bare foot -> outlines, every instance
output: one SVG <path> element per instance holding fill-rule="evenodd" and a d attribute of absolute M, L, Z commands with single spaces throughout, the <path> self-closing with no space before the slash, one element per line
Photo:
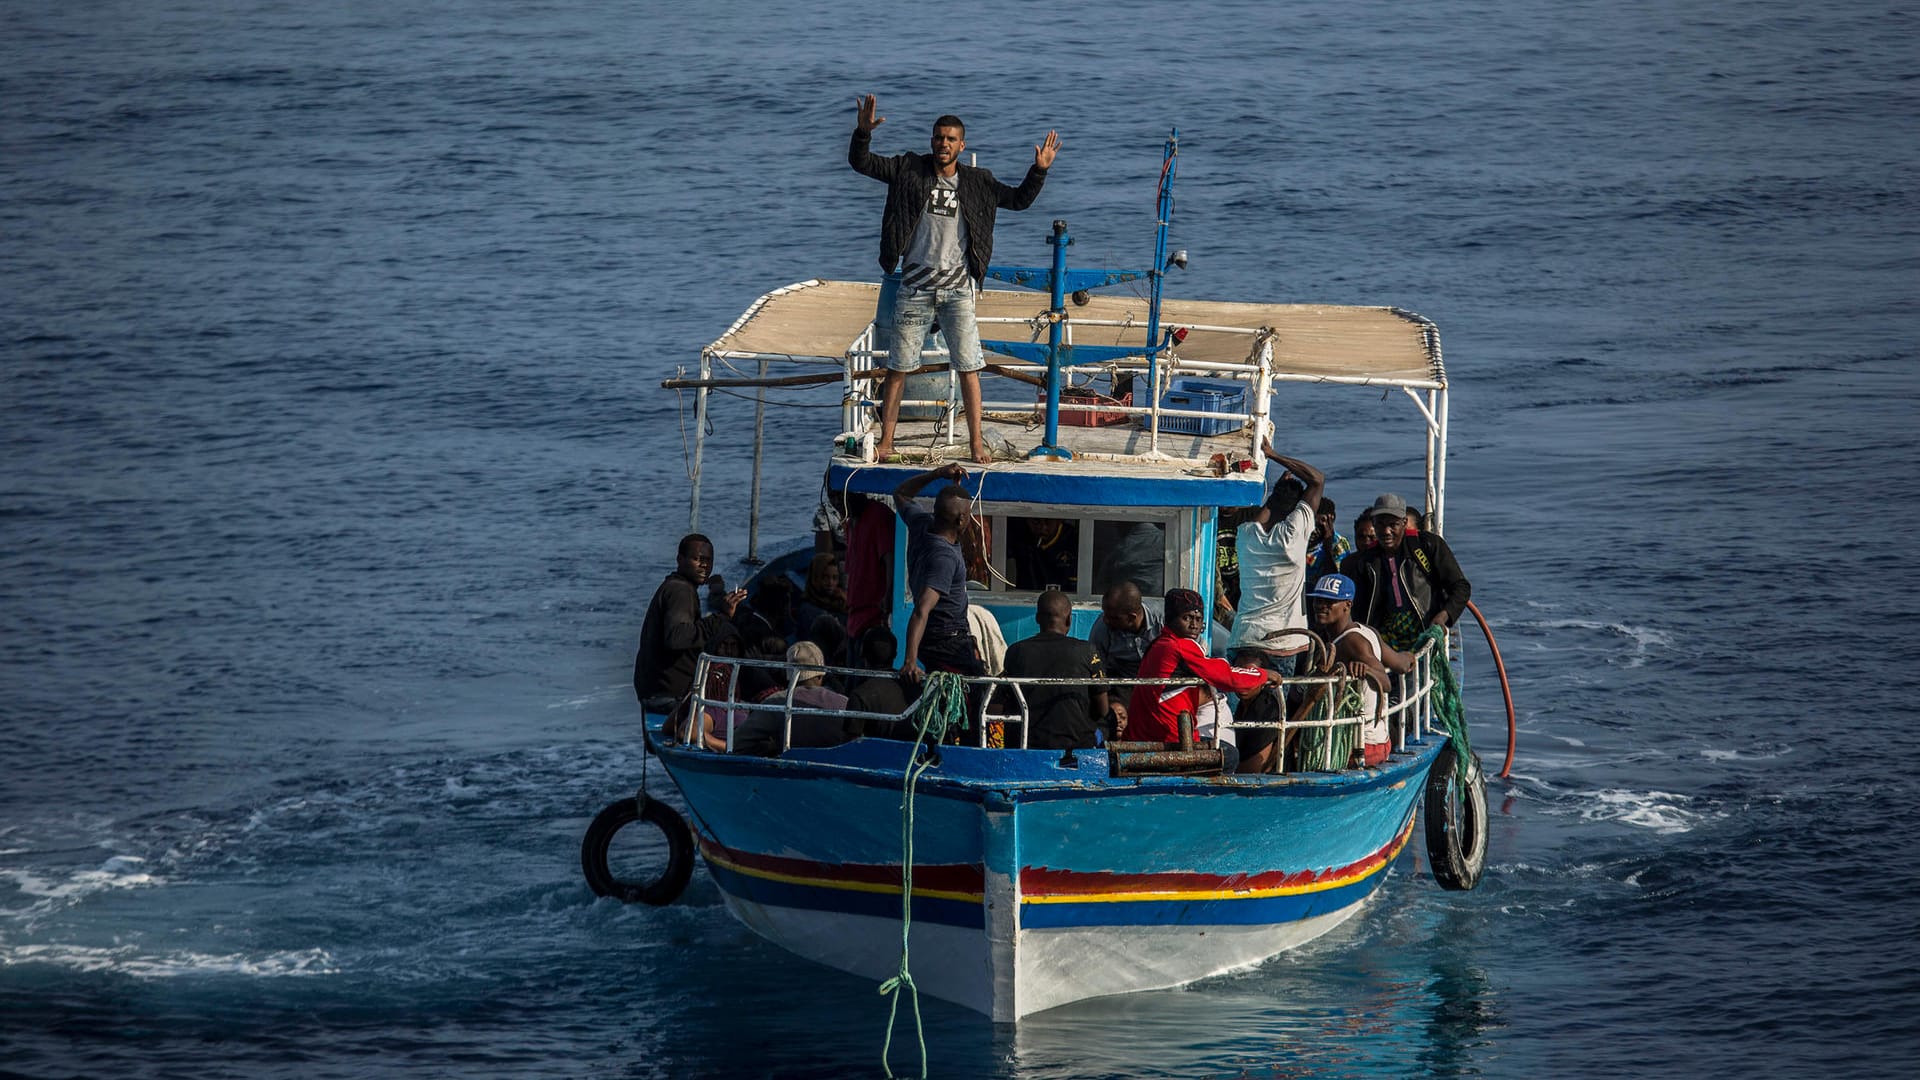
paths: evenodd
<path fill-rule="evenodd" d="M 878 442 L 874 449 L 874 460 L 877 462 L 885 461 L 889 456 L 893 455 L 894 450 L 890 441 Z"/>
<path fill-rule="evenodd" d="M 975 441 L 971 445 L 971 455 L 973 463 L 982 464 L 990 464 L 993 460 L 992 456 L 982 442 Z"/>

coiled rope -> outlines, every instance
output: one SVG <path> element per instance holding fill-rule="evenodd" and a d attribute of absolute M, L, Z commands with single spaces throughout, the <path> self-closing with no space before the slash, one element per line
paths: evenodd
<path fill-rule="evenodd" d="M 928 1057 L 917 989 L 910 970 L 910 937 L 914 855 L 913 844 L 916 787 L 920 775 L 939 761 L 936 748 L 950 730 L 964 730 L 968 725 L 965 684 L 961 675 L 947 672 L 931 672 L 927 676 L 916 710 L 917 730 L 914 752 L 903 778 L 902 827 L 902 945 L 899 971 L 879 986 L 878 993 L 892 996 L 887 1031 L 883 1049 L 883 1068 L 888 1079 L 895 1076 L 890 1063 L 890 1049 L 902 987 L 910 992 L 921 1061 L 920 1078 L 928 1077 Z"/>

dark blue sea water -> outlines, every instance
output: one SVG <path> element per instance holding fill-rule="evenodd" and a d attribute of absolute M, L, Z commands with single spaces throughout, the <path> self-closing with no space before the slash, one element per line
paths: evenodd
<path fill-rule="evenodd" d="M 1912 536 L 1919 530 L 1920 18 L 1886 3 L 1357 3 L 1317 13 L 1270 3 L 1039 5 L 83 2 L 15 1 L 0 16 L 0 1073 L 31 1077 L 838 1076 L 876 1073 L 886 1007 L 869 984 L 792 959 L 731 922 L 704 872 L 678 906 L 641 910 L 591 898 L 576 853 L 588 817 L 640 779 L 629 665 L 643 608 L 686 521 L 685 428 L 667 378 L 759 294 L 792 280 L 871 276 L 881 190 L 843 165 L 855 94 L 880 95 L 883 151 L 918 148 L 933 115 L 961 113 L 980 163 L 1015 178 L 1049 127 L 1065 142 L 1040 204 L 1000 219 L 999 258 L 1038 263 L 1049 218 L 1070 219 L 1082 265 L 1146 259 L 1161 138 L 1182 131 L 1175 244 L 1193 252 L 1178 295 L 1403 305 L 1439 323 L 1455 388 L 1448 533 L 1505 648 L 1521 713 L 1518 764 L 1494 789 L 1491 869 L 1477 893 L 1443 894 L 1410 852 L 1365 914 L 1298 954 L 1180 991 L 1087 1002 L 1004 1028 L 929 1001 L 936 1076 L 1902 1076 L 1920 1053 L 1920 810 L 1909 745 L 1920 655 Z M 1417 494 L 1417 426 L 1403 400 L 1353 393 L 1285 399 L 1286 448 L 1328 467 L 1343 510 L 1391 487 Z M 772 413 L 766 535 L 800 536 L 810 516 L 834 397 L 794 394 Z M 727 561 L 744 553 L 747 439 L 711 446 L 704 522 Z M 1467 673 L 1481 747 L 1500 759 L 1499 698 L 1477 643 Z M 750 422 L 749 406 L 721 398 L 722 436 Z"/>

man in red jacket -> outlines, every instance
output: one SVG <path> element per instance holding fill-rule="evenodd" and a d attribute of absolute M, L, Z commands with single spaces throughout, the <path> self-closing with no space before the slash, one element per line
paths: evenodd
<path fill-rule="evenodd" d="M 1280 680 L 1280 674 L 1255 667 L 1234 667 L 1224 660 L 1207 656 L 1201 643 L 1208 629 L 1201 595 L 1189 589 L 1173 589 L 1165 595 L 1165 626 L 1148 650 L 1138 670 L 1138 678 L 1163 678 L 1171 682 L 1202 680 L 1216 693 L 1246 694 Z M 1131 740 L 1172 742 L 1178 739 L 1178 716 L 1183 711 L 1200 716 L 1205 687 L 1159 685 L 1134 686 L 1129 704 L 1127 737 Z M 1219 729 L 1220 745 L 1227 753 L 1226 772 L 1236 771 L 1238 760 L 1231 727 L 1222 724 Z"/>

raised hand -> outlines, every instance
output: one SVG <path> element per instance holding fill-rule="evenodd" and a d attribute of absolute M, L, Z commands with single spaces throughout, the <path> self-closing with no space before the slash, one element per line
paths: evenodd
<path fill-rule="evenodd" d="M 870 133 L 879 125 L 885 122 L 884 117 L 876 116 L 877 106 L 877 98 L 873 95 L 867 95 L 857 99 L 857 114 L 856 125 L 858 130 L 865 133 Z"/>
<path fill-rule="evenodd" d="M 1054 162 L 1060 142 L 1056 132 L 1050 130 L 1041 144 L 1035 146 L 1034 164 L 1042 169 L 1049 169 Z"/>

